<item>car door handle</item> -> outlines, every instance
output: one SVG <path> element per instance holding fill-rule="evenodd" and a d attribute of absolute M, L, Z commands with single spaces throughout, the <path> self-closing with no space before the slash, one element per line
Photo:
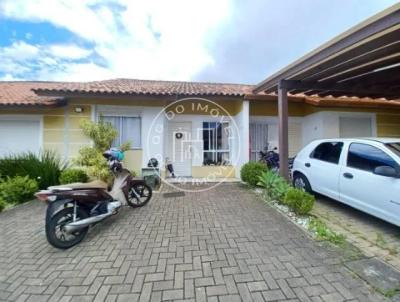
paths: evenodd
<path fill-rule="evenodd" d="M 311 167 L 311 164 L 309 163 L 305 163 L 306 168 L 307 167 Z"/>
<path fill-rule="evenodd" d="M 353 174 L 349 173 L 347 173 L 347 172 L 343 174 L 344 177 L 350 179 L 354 178 L 353 177 Z"/>

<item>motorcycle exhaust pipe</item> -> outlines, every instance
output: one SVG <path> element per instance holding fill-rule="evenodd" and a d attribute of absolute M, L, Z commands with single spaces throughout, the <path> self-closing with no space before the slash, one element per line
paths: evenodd
<path fill-rule="evenodd" d="M 96 223 L 112 215 L 116 214 L 118 210 L 121 207 L 122 203 L 118 201 L 114 201 L 116 202 L 111 202 L 107 205 L 108 211 L 107 213 L 98 215 L 93 217 L 89 217 L 81 220 L 69 223 L 63 227 L 66 233 L 72 233 L 89 226 L 92 224 Z"/>
<path fill-rule="evenodd" d="M 112 215 L 113 215 L 112 211 L 107 213 L 103 214 L 92 217 L 87 218 L 77 221 L 69 223 L 63 227 L 66 233 L 72 233 L 80 230 L 90 225 L 100 221 Z"/>

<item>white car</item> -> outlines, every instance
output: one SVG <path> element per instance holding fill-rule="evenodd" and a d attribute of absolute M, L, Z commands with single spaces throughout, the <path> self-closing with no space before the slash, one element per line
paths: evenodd
<path fill-rule="evenodd" d="M 301 150 L 295 158 L 292 173 L 294 186 L 310 192 L 317 192 L 396 225 L 400 227 L 400 139 L 386 138 L 351 138 L 339 139 L 326 139 L 313 141 Z"/>

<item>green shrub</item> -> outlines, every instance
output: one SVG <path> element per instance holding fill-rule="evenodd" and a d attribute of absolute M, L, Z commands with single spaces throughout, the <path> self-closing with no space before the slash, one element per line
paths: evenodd
<path fill-rule="evenodd" d="M 6 203 L 2 200 L 0 198 L 0 212 L 2 212 L 6 206 Z"/>
<path fill-rule="evenodd" d="M 83 120 L 82 121 L 80 126 L 84 134 L 93 141 L 94 145 L 93 147 L 82 147 L 79 151 L 79 156 L 74 160 L 75 164 L 84 168 L 87 173 L 91 178 L 100 179 L 107 182 L 110 180 L 111 176 L 106 159 L 102 156 L 103 152 L 109 149 L 114 139 L 117 137 L 118 133 L 111 123 L 106 122 L 101 118 L 98 122 Z M 130 149 L 130 142 L 125 142 L 119 147 L 123 151 Z"/>
<path fill-rule="evenodd" d="M 301 190 L 294 188 L 289 188 L 286 193 L 284 199 L 284 204 L 285 204 L 291 208 L 296 214 L 300 215 L 304 215 L 309 213 L 312 209 L 315 201 L 315 197 L 312 195 L 302 190 Z"/>
<path fill-rule="evenodd" d="M 65 170 L 61 172 L 60 178 L 59 180 L 61 184 L 65 184 L 79 182 L 86 182 L 88 181 L 88 177 L 86 173 L 81 169 L 72 168 L 68 169 L 65 169 Z"/>
<path fill-rule="evenodd" d="M 62 159 L 53 151 L 45 150 L 47 151 L 40 152 L 39 155 L 30 152 L 7 156 L 1 159 L 0 160 L 0 178 L 5 179 L 8 177 L 22 176 L 26 176 L 37 181 L 40 189 L 45 189 L 50 186 L 59 184 L 59 179 L 61 171 L 67 166 Z"/>
<path fill-rule="evenodd" d="M 7 179 L 0 182 L 0 200 L 10 204 L 21 203 L 29 200 L 33 198 L 33 194 L 38 190 L 38 183 L 33 179 L 31 179 L 27 176 L 17 176 L 12 178 L 7 177 Z"/>
<path fill-rule="evenodd" d="M 265 188 L 265 192 L 268 198 L 275 200 L 279 202 L 282 202 L 287 191 L 290 187 L 289 185 L 284 178 L 280 176 L 274 172 L 270 170 L 266 172 L 263 172 L 258 178 L 258 184 L 261 186 Z"/>
<path fill-rule="evenodd" d="M 258 162 L 251 161 L 243 165 L 240 171 L 240 175 L 242 180 L 252 186 L 256 186 L 257 185 L 259 181 L 259 177 L 261 176 L 263 172 L 267 172 L 268 169 L 266 165 L 262 163 Z"/>

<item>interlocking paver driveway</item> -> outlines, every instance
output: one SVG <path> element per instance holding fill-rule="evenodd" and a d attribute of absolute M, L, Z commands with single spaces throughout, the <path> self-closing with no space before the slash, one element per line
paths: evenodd
<path fill-rule="evenodd" d="M 186 193 L 184 197 L 164 198 L 158 193 L 150 204 L 140 209 L 125 209 L 120 214 L 93 228 L 86 239 L 79 245 L 67 251 L 56 250 L 47 244 L 43 231 L 45 206 L 37 201 L 0 214 L 0 300 L 37 301 L 148 301 L 172 300 L 223 301 L 276 301 L 280 300 L 303 301 L 375 301 L 380 298 L 370 293 L 366 285 L 346 272 L 340 263 L 340 258 L 336 251 L 319 245 L 274 210 L 265 205 L 257 196 L 237 184 L 224 184 L 212 190 L 200 193 Z"/>

